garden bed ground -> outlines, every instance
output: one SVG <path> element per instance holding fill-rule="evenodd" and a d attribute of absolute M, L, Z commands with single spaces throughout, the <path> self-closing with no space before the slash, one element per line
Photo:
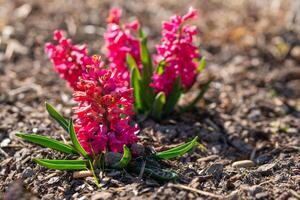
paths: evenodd
<path fill-rule="evenodd" d="M 299 36 L 285 26 L 289 8 L 287 1 L 209 1 L 122 1 L 114 4 L 109 1 L 62 1 L 58 0 L 48 1 L 11 1 L 0 0 L 0 30 L 2 34 L 0 40 L 0 166 L 0 194 L 6 193 L 7 199 L 127 199 L 131 198 L 138 199 L 192 199 L 196 198 L 205 199 L 225 198 L 238 199 L 299 199 L 300 191 L 300 71 L 299 65 L 300 57 Z M 51 40 L 53 30 L 57 28 L 66 29 L 75 42 L 87 42 L 92 53 L 104 50 L 102 36 L 105 26 L 105 18 L 109 9 L 112 5 L 120 5 L 124 10 L 126 19 L 137 15 L 150 36 L 150 41 L 159 42 L 160 23 L 175 13 L 182 14 L 187 11 L 189 6 L 193 6 L 200 11 L 199 21 L 195 22 L 201 32 L 201 43 L 208 61 L 208 66 L 199 80 L 199 85 L 210 78 L 215 79 L 203 102 L 199 103 L 194 111 L 182 114 L 176 113 L 159 123 L 149 120 L 143 121 L 140 136 L 142 142 L 160 149 L 189 140 L 197 135 L 206 148 L 205 152 L 198 148 L 181 158 L 165 164 L 182 175 L 178 182 L 160 183 L 146 177 L 141 181 L 125 171 L 117 171 L 103 174 L 102 189 L 97 189 L 92 179 L 73 179 L 71 172 L 63 172 L 48 170 L 35 164 L 30 159 L 34 157 L 51 158 L 64 158 L 64 155 L 24 142 L 14 136 L 17 131 L 38 133 L 60 139 L 69 137 L 48 116 L 44 108 L 45 100 L 51 103 L 67 116 L 72 116 L 71 107 L 75 104 L 71 100 L 71 92 L 53 71 L 52 66 L 43 51 L 44 43 Z M 234 163 L 241 160 L 252 160 L 255 166 L 243 168 L 244 163 Z M 194 94 L 190 92 L 185 99 Z M 152 50 L 154 43 L 150 42 Z"/>

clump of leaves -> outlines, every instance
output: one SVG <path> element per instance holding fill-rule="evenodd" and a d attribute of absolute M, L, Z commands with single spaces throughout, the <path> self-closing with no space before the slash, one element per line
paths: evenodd
<path fill-rule="evenodd" d="M 137 146 L 137 144 L 133 144 L 130 148 L 125 145 L 123 147 L 123 153 L 107 152 L 96 155 L 89 155 L 80 144 L 77 138 L 74 128 L 72 120 L 66 120 L 54 107 L 47 103 L 46 104 L 46 108 L 49 114 L 61 127 L 67 131 L 70 136 L 72 144 L 66 144 L 60 141 L 44 136 L 36 134 L 16 133 L 17 136 L 27 141 L 67 154 L 71 154 L 78 155 L 79 159 L 73 160 L 55 160 L 34 158 L 33 161 L 40 165 L 50 169 L 63 170 L 89 170 L 93 175 L 97 186 L 99 187 L 98 177 L 95 174 L 95 169 L 105 170 L 106 169 L 124 169 L 135 172 L 137 171 L 143 171 L 145 175 L 147 175 L 155 179 L 163 181 L 177 179 L 178 175 L 174 171 L 167 169 L 162 169 L 160 165 L 158 164 L 160 160 L 168 160 L 182 155 L 191 150 L 194 146 L 198 144 L 196 137 L 191 141 L 165 151 L 146 153 L 143 146 Z"/>

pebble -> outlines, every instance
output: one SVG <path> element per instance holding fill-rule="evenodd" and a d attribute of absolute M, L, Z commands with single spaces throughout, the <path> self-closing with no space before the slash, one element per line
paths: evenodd
<path fill-rule="evenodd" d="M 256 171 L 263 175 L 268 175 L 272 174 L 274 167 L 275 169 L 276 163 L 272 163 L 270 164 L 266 164 L 259 167 Z"/>
<path fill-rule="evenodd" d="M 271 155 L 263 154 L 265 155 L 261 155 L 256 158 L 255 161 L 257 165 L 267 164 L 271 159 L 272 161 L 272 156 Z"/>
<path fill-rule="evenodd" d="M 33 128 L 32 131 L 33 133 L 37 133 L 38 132 L 38 128 Z"/>
<path fill-rule="evenodd" d="M 57 182 L 59 181 L 60 177 L 53 177 L 49 179 L 48 184 L 58 183 Z"/>
<path fill-rule="evenodd" d="M 27 179 L 25 178 L 31 177 L 35 174 L 34 170 L 32 168 L 28 167 L 23 171 L 22 176 L 22 178 Z"/>
<path fill-rule="evenodd" d="M 219 163 L 214 163 L 216 164 L 213 164 L 206 170 L 206 174 L 211 175 L 212 175 L 216 178 L 220 178 L 222 173 L 223 173 L 223 169 L 224 167 L 223 165 Z"/>
<path fill-rule="evenodd" d="M 3 139 L 0 145 L 0 147 L 7 147 L 11 141 L 9 138 L 4 138 L 6 139 Z"/>
<path fill-rule="evenodd" d="M 253 161 L 249 160 L 240 160 L 242 161 L 237 161 L 232 164 L 232 167 L 239 168 L 247 168 L 254 167 L 255 165 L 255 164 Z"/>

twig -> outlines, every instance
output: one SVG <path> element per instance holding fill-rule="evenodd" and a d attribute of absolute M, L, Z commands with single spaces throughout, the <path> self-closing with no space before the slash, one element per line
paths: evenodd
<path fill-rule="evenodd" d="M 292 195 L 298 199 L 300 199 L 300 194 L 299 194 L 295 191 L 291 189 L 290 192 Z"/>
<path fill-rule="evenodd" d="M 0 148 L 0 153 L 4 155 L 6 158 L 10 156 L 4 151 L 4 150 Z"/>
<path fill-rule="evenodd" d="M 172 184 L 171 186 L 178 189 L 182 189 L 194 192 L 204 196 L 206 196 L 218 199 L 224 199 L 224 196 L 219 195 L 204 191 L 189 187 L 184 185 L 178 184 Z"/>
<path fill-rule="evenodd" d="M 68 144 L 64 136 L 62 134 L 60 135 L 65 144 Z"/>
<path fill-rule="evenodd" d="M 204 162 L 216 160 L 219 156 L 215 155 L 209 155 L 211 156 L 204 157 L 197 159 L 197 162 Z"/>
<path fill-rule="evenodd" d="M 82 171 L 75 171 L 73 174 L 73 178 L 75 179 L 79 178 L 83 178 L 93 176 L 92 172 L 89 170 L 86 170 Z"/>

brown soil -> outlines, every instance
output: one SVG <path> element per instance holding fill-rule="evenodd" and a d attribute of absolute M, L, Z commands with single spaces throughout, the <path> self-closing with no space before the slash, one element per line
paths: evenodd
<path fill-rule="evenodd" d="M 287 16 L 291 15 L 290 1 L 247 1 L 197 0 L 177 1 L 167 0 L 117 1 L 113 3 L 109 0 L 99 1 L 93 0 L 77 1 L 0 0 L 0 146 L 0 190 L 7 199 L 161 199 L 294 199 L 300 198 L 300 118 L 300 67 L 300 38 L 295 31 L 296 24 L 288 27 Z M 30 160 L 35 157 L 44 158 L 65 158 L 64 154 L 58 154 L 48 149 L 41 148 L 16 138 L 15 133 L 19 131 L 36 133 L 60 139 L 69 137 L 48 116 L 44 108 L 44 101 L 52 102 L 65 116 L 72 117 L 71 108 L 74 104 L 71 98 L 71 92 L 54 71 L 43 50 L 45 42 L 51 41 L 53 29 L 66 29 L 75 42 L 87 42 L 91 53 L 104 52 L 102 35 L 105 28 L 105 20 L 108 10 L 115 5 L 122 7 L 125 15 L 124 20 L 137 16 L 148 34 L 152 51 L 155 42 L 159 42 L 160 23 L 175 13 L 183 15 L 191 5 L 200 11 L 200 18 L 195 23 L 200 29 L 203 52 L 208 59 L 206 71 L 199 78 L 199 85 L 211 77 L 215 78 L 204 100 L 192 112 L 181 114 L 175 113 L 160 123 L 150 120 L 143 122 L 140 136 L 143 143 L 153 145 L 157 148 L 166 147 L 186 141 L 197 135 L 206 148 L 205 152 L 198 148 L 181 158 L 165 163 L 182 175 L 178 182 L 159 183 L 147 177 L 140 181 L 125 171 L 116 171 L 104 174 L 101 182 L 102 188 L 98 190 L 91 178 L 81 179 L 73 179 L 71 173 L 51 170 L 38 166 Z M 251 167 L 241 167 L 240 160 L 250 160 L 255 164 Z M 186 98 L 194 94 L 192 90 Z"/>

